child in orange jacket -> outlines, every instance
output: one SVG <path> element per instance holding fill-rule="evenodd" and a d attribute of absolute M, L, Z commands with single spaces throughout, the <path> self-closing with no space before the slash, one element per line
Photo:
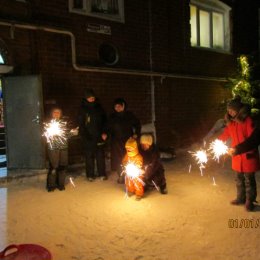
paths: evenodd
<path fill-rule="evenodd" d="M 136 200 L 140 200 L 143 196 L 144 192 L 143 171 L 142 169 L 143 165 L 143 159 L 139 152 L 137 143 L 135 139 L 133 138 L 129 138 L 126 143 L 125 146 L 126 150 L 126 154 L 123 159 L 122 163 L 125 169 L 125 181 L 126 189 L 128 193 L 135 193 L 136 197 Z"/>

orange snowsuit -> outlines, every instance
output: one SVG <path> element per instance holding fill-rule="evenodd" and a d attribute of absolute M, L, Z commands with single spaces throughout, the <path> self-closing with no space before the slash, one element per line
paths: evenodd
<path fill-rule="evenodd" d="M 136 140 L 133 138 L 129 138 L 126 143 L 125 146 L 126 150 L 126 154 L 124 157 L 122 163 L 125 167 L 128 163 L 132 163 L 136 166 L 141 170 L 143 166 L 143 158 L 140 154 L 138 148 Z M 142 174 L 136 178 L 128 177 L 126 173 L 125 182 L 126 188 L 128 192 L 135 193 L 136 196 L 138 196 L 142 197 L 144 193 L 144 189 L 143 184 L 144 186 L 143 180 L 143 176 Z"/>

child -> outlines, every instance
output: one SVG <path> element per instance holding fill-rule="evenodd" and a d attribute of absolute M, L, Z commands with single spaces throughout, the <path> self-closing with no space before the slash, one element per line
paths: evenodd
<path fill-rule="evenodd" d="M 249 211 L 253 211 L 254 207 L 254 203 L 256 199 L 257 194 L 257 190 L 255 176 L 255 172 L 260 169 L 259 155 L 257 149 L 253 149 L 247 152 L 237 155 L 232 156 L 232 169 L 237 173 L 236 177 L 237 197 L 230 204 L 235 205 L 245 204 L 246 210 Z M 226 141 L 230 137 L 232 140 L 231 146 L 234 147 L 240 143 L 246 140 L 252 133 L 254 129 L 253 125 L 253 121 L 249 115 L 249 111 L 246 106 L 242 104 L 239 98 L 237 98 L 230 101 L 227 106 L 227 118 L 229 121 L 223 132 L 219 137 L 222 141 Z"/>
<path fill-rule="evenodd" d="M 153 142 L 153 138 L 151 134 L 143 134 L 140 139 L 140 143 L 141 147 L 140 152 L 143 157 L 145 169 L 144 178 L 147 189 L 150 186 L 157 188 L 160 192 L 162 194 L 167 194 L 166 183 L 163 166 L 160 160 L 160 154 L 158 150 Z"/>
<path fill-rule="evenodd" d="M 59 108 L 54 108 L 51 112 L 51 119 L 48 125 L 57 123 L 57 126 L 60 126 L 62 133 L 61 135 L 49 135 L 44 134 L 47 138 L 47 149 L 50 166 L 47 177 L 47 183 L 46 187 L 48 192 L 53 192 L 57 187 L 60 191 L 65 190 L 65 179 L 66 175 L 65 171 L 68 164 L 68 138 L 74 135 L 77 135 L 77 129 L 72 129 L 69 133 L 66 126 L 67 122 L 62 119 L 62 110 Z"/>
<path fill-rule="evenodd" d="M 136 200 L 140 200 L 143 196 L 144 192 L 142 170 L 143 163 L 143 159 L 139 152 L 136 140 L 134 138 L 130 137 L 127 141 L 125 145 L 126 150 L 126 154 L 123 159 L 122 163 L 125 168 L 126 174 L 125 178 L 125 182 L 126 188 L 128 193 L 135 193 L 136 196 Z M 131 165 L 129 164 L 133 164 L 135 166 L 132 172 L 128 172 L 128 167 L 126 167 Z"/>

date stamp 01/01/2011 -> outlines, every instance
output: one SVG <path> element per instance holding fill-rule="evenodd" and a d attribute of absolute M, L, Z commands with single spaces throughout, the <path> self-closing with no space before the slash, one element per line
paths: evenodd
<path fill-rule="evenodd" d="M 255 218 L 250 219 L 244 218 L 238 219 L 233 218 L 235 219 L 228 219 L 228 228 L 232 228 L 237 229 L 242 228 L 249 229 L 253 229 L 260 228 L 260 218 L 253 219 Z"/>

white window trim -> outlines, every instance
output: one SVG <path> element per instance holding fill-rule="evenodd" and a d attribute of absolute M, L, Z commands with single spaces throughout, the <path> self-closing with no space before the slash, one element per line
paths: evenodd
<path fill-rule="evenodd" d="M 99 13 L 95 13 L 91 12 L 91 4 L 90 0 L 83 0 L 83 9 L 73 8 L 73 0 L 69 0 L 69 12 L 78 14 L 83 15 L 100 18 L 100 19 L 104 19 L 114 21 L 123 23 L 125 22 L 124 17 L 124 0 L 118 0 L 119 10 L 119 15 L 114 15 Z"/>
<path fill-rule="evenodd" d="M 190 4 L 202 9 L 207 10 L 211 12 L 215 12 L 222 13 L 224 18 L 224 48 L 222 49 L 218 49 L 211 47 L 210 48 L 199 46 L 191 46 L 195 48 L 200 48 L 212 50 L 222 52 L 230 52 L 231 48 L 230 43 L 231 38 L 230 21 L 230 15 L 231 7 L 217 0 L 190 0 Z"/>

